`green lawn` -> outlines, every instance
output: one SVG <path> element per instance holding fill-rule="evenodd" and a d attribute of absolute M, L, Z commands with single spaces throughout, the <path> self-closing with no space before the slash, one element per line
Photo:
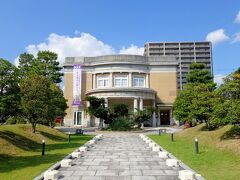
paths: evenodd
<path fill-rule="evenodd" d="M 69 144 L 67 136 L 61 133 L 54 129 L 47 127 L 38 125 L 36 134 L 31 134 L 31 129 L 29 125 L 10 125 L 8 126 L 0 126 L 0 147 L 1 145 L 0 154 L 0 179 L 7 180 L 14 179 L 18 179 L 25 180 L 32 179 L 64 157 L 86 142 L 92 138 L 92 136 L 71 136 L 71 141 Z M 41 140 L 45 138 L 46 144 L 46 151 L 44 157 L 41 156 Z"/>
<path fill-rule="evenodd" d="M 211 132 L 201 132 L 198 127 L 194 129 L 189 130 L 175 135 L 175 141 L 171 142 L 169 134 L 159 136 L 157 135 L 149 135 L 153 140 L 175 156 L 183 162 L 209 180 L 219 180 L 217 179 L 226 180 L 240 180 L 240 158 L 239 154 L 229 150 L 224 150 L 223 148 L 219 148 L 215 145 L 220 143 L 214 143 L 215 139 L 210 136 Z M 197 156 L 195 153 L 194 142 L 194 138 L 190 136 L 195 133 L 196 137 L 200 139 L 199 145 L 200 149 L 200 152 Z M 188 137 L 184 137 L 187 133 L 191 133 Z M 203 139 L 206 138 L 206 140 Z M 240 141 L 240 139 L 237 140 Z M 227 142 L 224 143 L 227 144 Z"/>

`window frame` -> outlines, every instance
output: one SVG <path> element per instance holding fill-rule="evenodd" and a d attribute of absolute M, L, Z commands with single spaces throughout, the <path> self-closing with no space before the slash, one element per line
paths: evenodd
<path fill-rule="evenodd" d="M 146 83 L 145 76 L 146 75 L 133 75 L 132 80 L 132 87 L 143 87 L 142 88 L 146 87 L 145 81 Z M 144 80 L 143 81 L 143 85 L 141 86 L 140 85 L 140 79 Z M 137 81 L 136 85 L 135 82 L 133 81 L 137 80 Z"/>
<path fill-rule="evenodd" d="M 124 75 L 119 74 L 115 75 L 114 76 L 114 87 L 128 87 L 128 75 Z M 115 80 L 119 80 L 121 82 L 119 84 L 115 82 L 117 81 Z M 126 84 L 122 83 L 126 80 Z"/>
<path fill-rule="evenodd" d="M 97 78 L 97 88 L 100 88 L 109 87 L 110 79 L 109 75 L 98 75 Z M 102 81 L 103 84 L 101 86 L 99 82 L 100 81 Z"/>

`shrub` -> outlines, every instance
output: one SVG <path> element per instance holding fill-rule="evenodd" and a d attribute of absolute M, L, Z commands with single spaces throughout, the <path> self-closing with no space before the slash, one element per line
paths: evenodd
<path fill-rule="evenodd" d="M 124 116 L 128 116 L 128 106 L 124 104 L 115 104 L 113 108 L 113 111 L 116 117 Z"/>
<path fill-rule="evenodd" d="M 143 110 L 139 110 L 132 115 L 132 117 L 134 124 L 136 124 L 139 128 L 143 122 L 144 123 L 149 122 L 149 121 L 151 117 L 150 111 L 149 113 L 146 109 Z"/>
<path fill-rule="evenodd" d="M 112 130 L 116 130 L 123 131 L 131 130 L 133 126 L 133 122 L 127 118 L 125 117 L 119 117 L 115 119 L 109 124 L 109 125 L 108 129 Z"/>
<path fill-rule="evenodd" d="M 15 117 L 16 121 L 16 124 L 26 124 L 28 122 L 22 117 Z"/>
<path fill-rule="evenodd" d="M 6 124 L 11 125 L 12 124 L 16 124 L 16 118 L 14 117 L 9 117 L 6 122 Z"/>

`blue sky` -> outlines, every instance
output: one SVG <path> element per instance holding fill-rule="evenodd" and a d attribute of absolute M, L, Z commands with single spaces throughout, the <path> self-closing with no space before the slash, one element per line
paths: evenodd
<path fill-rule="evenodd" d="M 36 53 L 36 51 L 45 49 L 56 50 L 60 56 L 60 62 L 65 56 L 78 55 L 83 55 L 87 56 L 116 53 L 141 53 L 144 42 L 159 41 L 203 41 L 207 38 L 214 42 L 213 53 L 214 74 L 220 77 L 233 71 L 240 66 L 240 0 L 203 0 L 199 1 L 187 0 L 117 0 L 56 0 L 43 0 L 39 1 L 29 0 L 2 0 L 0 3 L 0 57 L 8 60 L 13 63 L 19 54 L 26 51 L 32 53 Z"/>

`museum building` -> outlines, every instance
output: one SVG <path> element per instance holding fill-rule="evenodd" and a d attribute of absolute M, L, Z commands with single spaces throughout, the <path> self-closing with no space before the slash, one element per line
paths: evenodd
<path fill-rule="evenodd" d="M 85 96 L 92 96 L 104 98 L 107 107 L 111 107 L 115 104 L 122 103 L 128 105 L 129 112 L 139 109 L 141 110 L 148 106 L 157 107 L 158 112 L 152 114 L 151 126 L 170 125 L 174 123 L 172 112 L 173 103 L 177 95 L 177 75 L 178 61 L 176 57 L 168 56 L 155 57 L 151 56 L 129 55 L 104 55 L 106 56 L 86 57 L 66 57 L 64 65 L 64 95 L 68 102 L 67 101 L 69 107 L 66 111 L 66 115 L 64 119 L 64 125 L 69 126 L 78 126 L 91 127 L 98 126 L 99 120 L 90 116 L 86 113 L 86 109 L 89 104 L 85 100 Z"/>

